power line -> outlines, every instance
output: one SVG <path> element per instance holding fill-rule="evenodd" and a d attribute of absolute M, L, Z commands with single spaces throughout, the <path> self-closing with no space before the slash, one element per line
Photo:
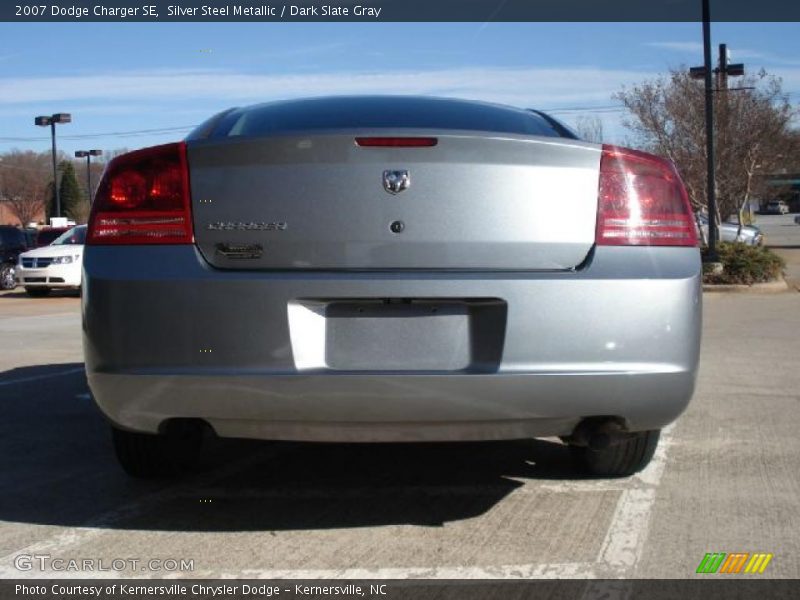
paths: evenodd
<path fill-rule="evenodd" d="M 93 139 L 107 137 L 138 137 L 152 135 L 158 135 L 193 130 L 197 125 L 187 125 L 168 128 L 142 129 L 136 130 L 82 134 L 60 134 L 58 139 L 72 140 Z M 592 114 L 612 114 L 626 110 L 625 106 L 620 104 L 612 105 L 588 106 L 573 106 L 550 108 L 543 108 L 546 112 L 554 114 L 566 114 L 578 112 Z M 17 137 L 1 136 L 0 142 L 23 142 L 48 141 L 50 137 Z M 800 96 L 800 91 L 788 91 L 786 96 Z"/>
<path fill-rule="evenodd" d="M 560 112 L 583 111 L 602 110 L 606 110 L 624 108 L 623 104 L 616 104 L 612 105 L 590 106 L 555 107 L 557 108 L 543 109 L 545 110 L 549 110 L 549 112 Z"/>
<path fill-rule="evenodd" d="M 617 107 L 619 108 L 597 109 L 572 110 L 550 109 L 543 109 L 550 114 L 564 114 L 571 115 L 575 113 L 586 114 L 611 114 L 625 111 L 625 107 Z"/>
<path fill-rule="evenodd" d="M 196 126 L 183 126 L 167 128 L 132 130 L 128 131 L 85 134 L 59 134 L 59 139 L 68 139 L 73 140 L 98 138 L 107 137 L 134 137 L 148 135 L 154 135 L 178 132 L 179 131 L 189 131 Z M 4 142 L 19 141 L 46 141 L 50 139 L 49 137 L 16 137 L 2 136 L 0 140 Z"/>
<path fill-rule="evenodd" d="M 107 132 L 87 134 L 60 134 L 58 139 L 70 140 L 91 139 L 107 137 L 134 137 L 172 133 L 182 131 L 189 131 L 195 128 L 196 125 L 180 126 L 168 128 L 145 129 L 116 132 Z M 546 109 L 547 112 L 556 113 L 583 112 L 617 112 L 625 109 L 622 105 L 603 105 L 605 106 L 565 107 Z M 49 137 L 17 137 L 1 136 L 0 142 L 22 142 L 45 141 L 49 140 Z"/>
<path fill-rule="evenodd" d="M 83 139 L 114 136 L 121 137 L 130 137 L 144 135 L 148 135 L 164 133 L 170 133 L 180 131 L 187 131 L 195 128 L 197 126 L 191 125 L 193 126 L 182 126 L 170 128 L 149 129 L 141 130 L 136 130 L 125 132 L 116 132 L 93 134 L 60 135 L 59 139 Z"/>

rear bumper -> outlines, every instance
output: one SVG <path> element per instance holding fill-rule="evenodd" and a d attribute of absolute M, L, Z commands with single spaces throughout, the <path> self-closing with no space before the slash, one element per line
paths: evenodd
<path fill-rule="evenodd" d="M 222 436 L 325 441 L 399 441 L 501 439 L 568 434 L 583 417 L 618 416 L 634 431 L 664 427 L 682 412 L 692 395 L 698 362 L 701 318 L 700 263 L 695 248 L 599 248 L 582 270 L 556 273 L 294 272 L 222 272 L 209 267 L 192 247 L 88 247 L 84 258 L 83 321 L 87 376 L 97 404 L 113 423 L 134 430 L 156 432 L 171 418 L 205 419 Z M 325 318 L 312 309 L 321 302 L 408 298 L 464 302 L 468 333 L 444 327 L 437 331 L 452 338 L 439 342 L 410 327 L 425 342 L 417 354 L 413 339 L 364 340 L 363 368 L 359 368 L 358 344 L 350 344 L 346 355 L 334 355 L 325 339 Z M 384 345 L 399 351 L 396 362 L 380 360 Z M 438 361 L 451 341 L 452 357 Z"/>

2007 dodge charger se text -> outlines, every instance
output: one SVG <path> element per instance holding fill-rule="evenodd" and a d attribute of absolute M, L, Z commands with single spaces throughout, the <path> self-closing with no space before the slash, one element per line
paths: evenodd
<path fill-rule="evenodd" d="M 698 362 L 701 318 L 701 266 L 695 226 L 684 186 L 671 162 L 642 152 L 580 141 L 569 129 L 544 113 L 490 104 L 440 98 L 368 96 L 281 101 L 225 111 L 202 124 L 182 142 L 139 150 L 115 158 L 107 167 L 93 205 L 84 260 L 83 319 L 86 367 L 93 398 L 111 423 L 117 456 L 130 475 L 149 476 L 178 472 L 195 455 L 205 427 L 220 436 L 284 440 L 368 442 L 488 440 L 557 436 L 575 448 L 590 474 L 609 477 L 633 474 L 650 462 L 662 428 L 681 414 L 693 393 Z"/>

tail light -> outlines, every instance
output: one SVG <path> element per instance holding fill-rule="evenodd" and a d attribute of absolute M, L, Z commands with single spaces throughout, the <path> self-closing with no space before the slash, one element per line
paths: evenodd
<path fill-rule="evenodd" d="M 604 144 L 601 159 L 596 244 L 601 245 L 697 246 L 697 232 L 686 190 L 673 164 L 665 159 L 645 153 Z"/>
<path fill-rule="evenodd" d="M 432 137 L 358 137 L 354 139 L 359 147 L 393 147 L 397 148 L 406 147 L 432 147 L 438 145 L 438 138 Z"/>
<path fill-rule="evenodd" d="M 193 231 L 190 208 L 190 196 L 185 142 L 180 142 L 139 150 L 116 157 L 108 165 L 97 190 L 90 217 L 86 244 L 91 245 L 120 244 L 191 244 L 193 240 Z"/>

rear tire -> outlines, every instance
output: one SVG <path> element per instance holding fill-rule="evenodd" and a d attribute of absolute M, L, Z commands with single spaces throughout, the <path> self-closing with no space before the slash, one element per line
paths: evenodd
<path fill-rule="evenodd" d="M 180 475 L 196 466 L 202 445 L 203 430 L 198 427 L 175 427 L 170 429 L 167 434 L 151 434 L 127 431 L 112 426 L 112 438 L 117 459 L 125 472 L 136 478 L 156 478 Z"/>
<path fill-rule="evenodd" d="M 28 295 L 32 297 L 44 297 L 50 295 L 51 289 L 47 287 L 40 287 L 26 286 L 25 290 Z"/>
<path fill-rule="evenodd" d="M 573 447 L 583 468 L 592 476 L 609 478 L 626 477 L 634 474 L 642 470 L 650 463 L 658 443 L 660 435 L 660 430 L 652 430 L 632 434 L 629 438 L 600 450 L 593 450 L 587 447 Z"/>

